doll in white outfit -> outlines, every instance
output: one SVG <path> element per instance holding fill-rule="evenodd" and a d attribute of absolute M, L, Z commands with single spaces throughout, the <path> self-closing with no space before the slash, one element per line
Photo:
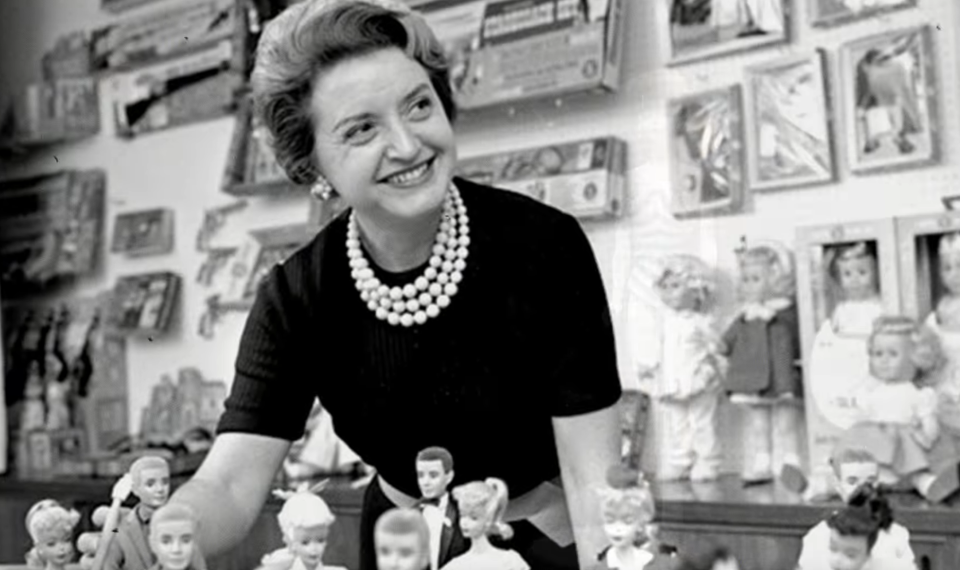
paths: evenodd
<path fill-rule="evenodd" d="M 938 246 L 939 275 L 942 292 L 935 309 L 926 319 L 925 324 L 937 333 L 944 350 L 944 364 L 938 372 L 936 387 L 939 397 L 939 416 L 942 426 L 952 434 L 960 435 L 960 232 L 950 232 L 941 236 Z"/>
<path fill-rule="evenodd" d="M 877 258 L 872 246 L 863 241 L 850 244 L 843 244 L 830 249 L 827 255 L 832 257 L 827 263 L 829 274 L 838 288 L 840 296 L 831 316 L 831 325 L 835 333 L 841 336 L 866 336 L 870 334 L 874 320 L 883 313 L 883 303 L 879 288 Z"/>
<path fill-rule="evenodd" d="M 460 518 L 460 526 L 464 537 L 470 541 L 469 549 L 443 566 L 443 570 L 485 570 L 495 568 L 501 570 L 529 570 L 529 566 L 516 551 L 496 547 L 489 541 L 492 534 L 508 541 L 513 535 L 512 528 L 503 519 L 508 500 L 508 492 L 505 482 L 496 478 L 487 478 L 486 480 L 470 482 L 455 488 L 452 492 L 458 506 Z"/>
<path fill-rule="evenodd" d="M 703 261 L 691 255 L 673 255 L 662 260 L 663 267 L 656 281 L 656 288 L 663 303 L 659 359 L 653 366 L 640 366 L 641 388 L 659 403 L 670 440 L 669 450 L 661 468 L 660 477 L 667 480 L 690 478 L 698 481 L 717 479 L 722 458 L 716 423 L 723 359 L 719 352 L 720 339 L 712 313 L 715 285 L 712 273 Z"/>
<path fill-rule="evenodd" d="M 277 517 L 285 547 L 270 553 L 263 557 L 260 570 L 346 570 L 338 566 L 325 566 L 322 561 L 330 529 L 335 519 L 327 504 L 317 494 L 325 485 L 326 481 L 310 487 L 303 483 L 296 492 L 275 490 L 274 495 L 285 501 Z"/>

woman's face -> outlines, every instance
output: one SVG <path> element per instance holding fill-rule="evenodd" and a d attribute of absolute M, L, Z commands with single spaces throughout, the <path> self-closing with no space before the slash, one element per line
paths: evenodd
<path fill-rule="evenodd" d="M 321 172 L 349 205 L 363 217 L 375 219 L 387 224 L 416 219 L 435 212 L 440 208 L 455 167 L 456 151 L 452 127 L 424 68 L 399 49 L 388 48 L 344 60 L 319 74 L 315 83 L 310 103 L 315 125 L 316 155 Z"/>

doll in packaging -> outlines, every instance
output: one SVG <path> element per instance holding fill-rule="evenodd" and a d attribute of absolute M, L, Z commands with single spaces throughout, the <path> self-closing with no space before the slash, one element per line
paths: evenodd
<path fill-rule="evenodd" d="M 876 255 L 871 246 L 864 242 L 836 246 L 828 251 L 826 262 L 829 275 L 837 287 L 839 297 L 830 319 L 830 324 L 837 335 L 866 337 L 870 333 L 874 320 L 883 313 L 883 304 L 878 283 L 878 264 Z"/>
<path fill-rule="evenodd" d="M 802 435 L 802 382 L 797 363 L 800 356 L 798 320 L 794 298 L 795 288 L 794 265 L 791 253 L 778 243 L 765 242 L 745 245 L 737 251 L 739 266 L 738 292 L 743 304 L 738 314 L 724 334 L 722 352 L 728 357 L 728 369 L 724 379 L 724 387 L 729 394 L 731 402 L 742 406 L 744 468 L 741 476 L 746 485 L 772 480 L 776 471 L 783 479 L 799 473 Z M 780 468 L 775 470 L 774 461 L 775 450 L 779 452 Z"/>
<path fill-rule="evenodd" d="M 33 547 L 26 555 L 27 566 L 49 570 L 62 570 L 73 561 L 74 554 L 73 541 L 73 532 L 80 519 L 80 514 L 74 510 L 68 510 L 54 500 L 46 499 L 32 505 L 26 517 L 26 528 L 33 542 Z"/>
<path fill-rule="evenodd" d="M 430 536 L 426 521 L 421 513 L 415 509 L 394 508 L 387 511 L 378 518 L 374 530 L 374 538 L 377 566 L 377 570 L 426 570 L 430 564 Z"/>
<path fill-rule="evenodd" d="M 261 562 L 261 570 L 344 570 L 340 567 L 323 565 L 322 559 L 330 529 L 335 518 L 325 502 L 317 493 L 325 486 L 326 480 L 311 487 L 303 483 L 296 492 L 275 490 L 274 495 L 285 501 L 277 517 L 285 547 L 264 556 Z"/>
<path fill-rule="evenodd" d="M 960 232 L 951 232 L 941 236 L 938 246 L 939 276 L 942 293 L 933 312 L 932 311 L 924 323 L 937 334 L 944 350 L 944 364 L 937 372 L 936 390 L 939 396 L 939 417 L 942 427 L 954 435 L 960 436 Z"/>
<path fill-rule="evenodd" d="M 508 492 L 505 482 L 496 478 L 487 478 L 486 480 L 470 482 L 454 488 L 453 496 L 457 503 L 460 516 L 460 526 L 464 537 L 470 541 L 470 546 L 466 552 L 454 558 L 442 568 L 446 570 L 485 570 L 493 568 L 505 570 L 529 570 L 529 566 L 518 553 L 512 550 L 499 548 L 490 543 L 490 536 L 497 536 L 508 541 L 513 535 L 512 529 L 503 519 L 508 500 Z"/>
<path fill-rule="evenodd" d="M 156 558 L 156 563 L 149 570 L 205 570 L 206 566 L 196 546 L 196 538 L 199 527 L 199 519 L 190 507 L 179 504 L 166 504 L 155 511 L 150 521 L 149 534 L 149 545 Z"/>
<path fill-rule="evenodd" d="M 717 479 L 722 459 L 720 445 L 717 435 L 717 411 L 719 403 L 723 358 L 719 353 L 720 339 L 711 313 L 715 294 L 715 282 L 711 271 L 701 259 L 689 255 L 676 255 L 665 258 L 655 285 L 662 303 L 659 359 L 653 366 L 642 366 L 640 373 L 641 386 L 661 407 L 666 433 L 670 434 L 670 444 L 659 475 L 666 480 L 690 478 L 699 481 Z"/>

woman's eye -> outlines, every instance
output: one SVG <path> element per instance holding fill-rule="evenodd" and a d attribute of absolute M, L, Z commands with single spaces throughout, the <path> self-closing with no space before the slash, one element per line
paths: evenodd
<path fill-rule="evenodd" d="M 370 139 L 374 131 L 372 123 L 361 123 L 351 127 L 346 131 L 345 136 L 346 140 L 350 142 L 363 142 Z"/>
<path fill-rule="evenodd" d="M 432 108 L 433 102 L 428 98 L 423 96 L 423 98 L 416 100 L 410 108 L 410 115 L 415 118 L 423 118 L 427 116 Z"/>

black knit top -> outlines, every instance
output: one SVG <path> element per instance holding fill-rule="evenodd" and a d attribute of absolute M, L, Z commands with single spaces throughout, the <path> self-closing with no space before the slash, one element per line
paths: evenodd
<path fill-rule="evenodd" d="M 246 432 L 293 440 L 301 437 L 314 396 L 331 414 L 338 436 L 389 482 L 412 496 L 418 496 L 414 460 L 419 449 L 434 445 L 444 446 L 455 456 L 455 484 L 496 475 L 505 481 L 514 497 L 560 474 L 551 418 L 581 414 L 612 406 L 621 395 L 610 315 L 599 271 L 589 242 L 575 218 L 517 193 L 494 189 L 456 179 L 470 219 L 471 243 L 462 282 L 450 305 L 424 324 L 406 328 L 378 320 L 361 299 L 350 275 L 345 245 L 347 220 L 342 214 L 311 242 L 269 273 L 262 283 L 245 326 L 236 363 L 236 376 L 217 432 Z M 408 283 L 422 273 L 423 267 L 396 275 L 373 267 L 378 278 L 389 285 Z"/>

